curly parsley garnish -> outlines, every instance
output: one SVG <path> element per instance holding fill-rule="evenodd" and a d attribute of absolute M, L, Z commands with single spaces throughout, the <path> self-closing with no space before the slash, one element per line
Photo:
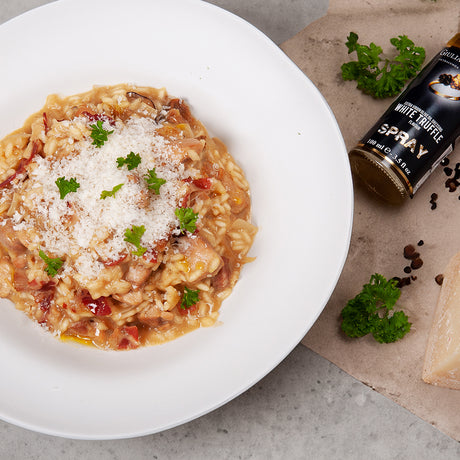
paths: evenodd
<path fill-rule="evenodd" d="M 145 228 L 144 225 L 138 226 L 133 225 L 132 229 L 126 229 L 124 234 L 125 236 L 124 241 L 128 242 L 134 245 L 137 249 L 136 251 L 132 251 L 132 255 L 133 254 L 137 256 L 140 257 L 145 253 L 147 249 L 141 246 L 140 242 L 142 237 L 145 232 Z"/>
<path fill-rule="evenodd" d="M 196 304 L 199 300 L 199 290 L 193 290 L 186 287 L 184 287 L 184 292 L 182 300 L 180 306 L 181 309 L 187 309 Z"/>
<path fill-rule="evenodd" d="M 389 313 L 393 308 L 400 296 L 400 289 L 396 286 L 397 280 L 386 280 L 381 274 L 375 274 L 371 276 L 369 283 L 364 285 L 362 291 L 354 298 L 349 301 L 342 311 L 342 329 L 347 336 L 352 337 L 361 337 L 371 333 L 376 340 L 381 343 L 388 343 L 393 342 L 401 338 L 410 331 L 411 324 L 408 319 L 407 315 L 402 311 L 395 311 L 390 317 Z"/>
<path fill-rule="evenodd" d="M 89 125 L 92 130 L 90 136 L 93 140 L 92 146 L 93 145 L 94 145 L 98 148 L 100 148 L 108 139 L 108 135 L 113 133 L 115 131 L 108 131 L 103 128 L 103 124 L 101 120 L 97 120 L 96 124 Z"/>
<path fill-rule="evenodd" d="M 341 66 L 342 76 L 343 80 L 356 80 L 358 89 L 377 98 L 383 98 L 398 95 L 408 80 L 414 77 L 421 68 L 425 58 L 425 50 L 421 47 L 416 47 L 412 41 L 405 35 L 401 35 L 397 38 L 390 38 L 391 43 L 400 53 L 392 59 L 381 58 L 382 48 L 372 43 L 368 46 L 358 44 L 358 36 L 355 32 L 350 32 L 346 44 L 349 54 L 356 51 L 358 60 L 346 63 Z"/>
<path fill-rule="evenodd" d="M 63 265 L 64 261 L 59 258 L 51 258 L 47 256 L 43 250 L 39 250 L 39 255 L 47 265 L 45 269 L 49 276 L 54 277 Z"/>
<path fill-rule="evenodd" d="M 105 199 L 108 197 L 115 197 L 116 192 L 120 190 L 124 184 L 122 183 L 112 187 L 114 188 L 110 191 L 104 190 L 101 192 L 100 199 Z"/>
<path fill-rule="evenodd" d="M 80 185 L 76 180 L 75 178 L 71 178 L 70 180 L 65 179 L 65 177 L 59 177 L 55 182 L 59 190 L 60 194 L 60 198 L 63 199 L 68 193 L 75 192 L 80 186 Z"/>
<path fill-rule="evenodd" d="M 180 226 L 180 230 L 184 231 L 184 230 L 189 232 L 194 233 L 196 229 L 196 222 L 200 214 L 193 212 L 193 208 L 176 208 L 175 213 L 176 216 L 179 220 Z"/>
<path fill-rule="evenodd" d="M 132 170 L 138 166 L 141 162 L 141 157 L 138 153 L 130 152 L 125 158 L 123 157 L 118 157 L 116 161 L 117 161 L 117 167 L 120 168 L 124 166 L 125 165 L 127 166 L 128 170 Z"/>
<path fill-rule="evenodd" d="M 154 191 L 154 193 L 158 195 L 159 193 L 160 186 L 166 183 L 166 179 L 158 178 L 155 171 L 155 168 L 152 169 L 147 171 L 147 174 L 145 175 L 145 179 L 148 185 L 149 189 Z"/>

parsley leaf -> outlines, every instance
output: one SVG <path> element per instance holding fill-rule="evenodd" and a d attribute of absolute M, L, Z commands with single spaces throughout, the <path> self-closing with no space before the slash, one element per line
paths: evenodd
<path fill-rule="evenodd" d="M 119 191 L 124 184 L 122 183 L 112 187 L 114 188 L 110 191 L 104 190 L 101 192 L 100 199 L 104 199 L 108 197 L 115 197 L 116 192 Z"/>
<path fill-rule="evenodd" d="M 92 130 L 90 136 L 93 140 L 92 146 L 93 145 L 94 145 L 98 148 L 100 148 L 108 139 L 108 135 L 114 132 L 112 129 L 112 131 L 108 131 L 103 128 L 103 124 L 101 120 L 97 120 L 96 124 L 89 125 Z"/>
<path fill-rule="evenodd" d="M 194 213 L 192 208 L 176 208 L 175 213 L 176 216 L 179 220 L 181 231 L 185 230 L 191 233 L 194 233 L 196 229 L 196 222 L 198 218 L 199 214 L 198 213 Z"/>
<path fill-rule="evenodd" d="M 45 269 L 49 276 L 54 277 L 63 265 L 64 261 L 59 258 L 51 258 L 46 255 L 43 250 L 39 250 L 39 255 L 44 261 L 47 265 Z"/>
<path fill-rule="evenodd" d="M 166 179 L 158 178 L 155 171 L 155 168 L 152 169 L 147 171 L 147 174 L 145 175 L 145 179 L 148 185 L 149 189 L 154 191 L 154 193 L 158 195 L 159 193 L 160 186 L 166 183 Z"/>
<path fill-rule="evenodd" d="M 341 66 L 343 80 L 356 80 L 358 89 L 377 98 L 391 97 L 399 94 L 407 81 L 414 77 L 421 68 L 425 58 L 425 50 L 421 47 L 416 47 L 412 41 L 404 34 L 389 40 L 399 53 L 392 60 L 380 57 L 383 48 L 372 43 L 368 46 L 358 44 L 358 34 L 350 32 L 346 44 L 349 53 L 356 52 L 358 61 L 351 61 Z"/>
<path fill-rule="evenodd" d="M 396 286 L 397 282 L 394 280 L 387 280 L 381 275 L 377 273 L 371 276 L 369 283 L 364 285 L 362 291 L 354 298 L 349 301 L 342 311 L 342 329 L 347 336 L 352 337 L 361 337 L 371 333 L 376 340 L 381 343 L 388 343 L 393 342 L 401 338 L 410 331 L 411 324 L 406 314 L 402 311 L 393 312 L 392 316 L 389 315 L 400 296 L 400 289 Z"/>
<path fill-rule="evenodd" d="M 180 306 L 181 309 L 187 309 L 196 304 L 199 300 L 199 290 L 193 290 L 186 287 L 184 287 L 184 292 L 182 300 Z"/>
<path fill-rule="evenodd" d="M 141 246 L 140 242 L 142 237 L 145 232 L 145 228 L 144 225 L 138 226 L 133 225 L 132 229 L 126 229 L 124 234 L 125 236 L 124 241 L 128 242 L 134 245 L 137 249 L 136 251 L 132 251 L 132 254 L 137 255 L 135 256 L 141 257 L 145 253 L 147 249 Z"/>
<path fill-rule="evenodd" d="M 60 194 L 60 198 L 63 199 L 68 193 L 75 192 L 80 186 L 80 185 L 76 180 L 75 178 L 71 178 L 70 180 L 65 179 L 65 177 L 59 177 L 55 182 L 59 190 Z"/>
<path fill-rule="evenodd" d="M 120 168 L 124 165 L 126 165 L 129 171 L 135 168 L 141 163 L 141 159 L 140 155 L 133 152 L 131 152 L 125 157 L 127 158 L 119 157 L 117 159 L 117 167 Z"/>
<path fill-rule="evenodd" d="M 410 331 L 411 323 L 409 323 L 407 315 L 402 311 L 397 311 L 390 317 L 384 317 L 376 324 L 372 333 L 375 339 L 376 340 L 381 343 L 388 343 L 396 341 Z"/>

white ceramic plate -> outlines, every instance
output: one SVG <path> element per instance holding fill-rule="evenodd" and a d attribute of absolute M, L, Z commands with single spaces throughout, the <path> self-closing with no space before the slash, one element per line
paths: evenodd
<path fill-rule="evenodd" d="M 62 342 L 48 335 L 4 300 L 0 309 L 0 419 L 43 433 L 75 438 L 98 439 L 131 437 L 157 432 L 196 418 L 231 400 L 271 371 L 298 343 L 317 318 L 334 289 L 347 254 L 352 224 L 352 184 L 344 143 L 332 113 L 318 91 L 304 75 L 266 36 L 243 20 L 212 5 L 196 0 L 64 0 L 33 10 L 0 26 L 0 109 L 0 137 L 21 126 L 28 115 L 40 109 L 49 93 L 72 94 L 90 89 L 92 85 L 125 82 L 167 88 L 170 94 L 185 98 L 212 134 L 221 138 L 244 169 L 251 184 L 254 222 L 260 228 L 252 252 L 258 260 L 244 267 L 240 281 L 221 309 L 220 326 L 199 330 L 166 345 L 125 352 L 106 352 Z"/>

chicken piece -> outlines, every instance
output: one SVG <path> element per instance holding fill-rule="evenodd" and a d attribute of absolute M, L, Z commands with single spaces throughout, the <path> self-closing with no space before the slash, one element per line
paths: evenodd
<path fill-rule="evenodd" d="M 170 112 L 177 114 L 181 117 L 180 121 L 175 122 L 181 122 L 186 121 L 193 126 L 195 120 L 191 113 L 190 109 L 187 103 L 183 100 L 179 98 L 174 98 L 169 101 Z"/>
<path fill-rule="evenodd" d="M 128 293 L 120 295 L 113 295 L 113 299 L 114 298 L 119 301 L 129 305 L 132 306 L 136 306 L 143 302 L 143 296 L 142 291 L 138 290 L 132 290 L 128 292 Z"/>
<path fill-rule="evenodd" d="M 186 236 L 179 238 L 178 249 L 180 253 L 184 254 L 186 258 L 187 269 L 184 274 L 185 277 L 184 281 L 188 283 L 193 283 L 215 274 L 219 271 L 223 264 L 223 260 L 220 256 L 206 239 L 197 235 Z"/>
<path fill-rule="evenodd" d="M 172 152 L 173 159 L 179 162 L 185 161 L 187 158 L 191 158 L 193 161 L 197 161 L 204 148 L 204 141 L 193 138 L 186 138 L 177 140 L 171 142 Z"/>
<path fill-rule="evenodd" d="M 16 259 L 22 256 L 26 253 L 27 249 L 20 241 L 17 233 L 13 228 L 12 220 L 4 220 L 4 224 L 0 226 L 0 244 L 8 253 L 14 265 Z"/>
<path fill-rule="evenodd" d="M 128 281 L 137 287 L 141 286 L 147 279 L 150 275 L 152 271 L 152 265 L 150 264 L 137 263 L 129 266 L 127 273 L 125 275 L 125 280 Z"/>
<path fill-rule="evenodd" d="M 230 266 L 229 259 L 223 256 L 223 264 L 220 270 L 215 276 L 212 281 L 212 285 L 216 290 L 220 292 L 227 288 L 230 284 L 230 279 L 232 272 L 232 270 Z"/>
<path fill-rule="evenodd" d="M 19 292 L 23 292 L 29 289 L 29 282 L 28 280 L 26 271 L 23 269 L 16 269 L 18 270 L 14 270 L 13 277 L 13 285 L 15 290 Z"/>
<path fill-rule="evenodd" d="M 221 258 L 208 241 L 203 237 L 196 235 L 187 235 L 179 238 L 177 245 L 174 248 L 173 261 L 165 265 L 164 269 L 158 272 L 154 278 L 155 286 L 161 290 L 166 290 L 168 286 L 174 286 L 180 284 L 185 284 L 189 285 L 211 276 L 218 272 L 223 263 Z"/>
<path fill-rule="evenodd" d="M 147 309 L 140 312 L 137 317 L 140 322 L 147 325 L 151 327 L 156 327 L 161 326 L 173 320 L 174 318 L 174 314 L 170 312 L 166 311 L 160 311 L 157 307 L 152 305 Z"/>
<path fill-rule="evenodd" d="M 160 324 L 160 315 L 161 311 L 156 307 L 154 306 L 150 306 L 149 308 L 140 312 L 137 316 L 138 320 L 142 323 L 146 324 L 151 327 L 154 327 Z"/>
<path fill-rule="evenodd" d="M 25 269 L 27 265 L 27 256 L 25 252 L 24 254 L 22 254 L 17 257 L 12 261 L 15 268 L 18 269 Z"/>
<path fill-rule="evenodd" d="M 104 348 L 110 346 L 107 339 L 111 335 L 112 331 L 104 321 L 102 318 L 93 317 L 91 318 L 85 318 L 70 324 L 68 328 L 60 335 L 65 339 L 72 338 L 78 342 L 88 345 L 91 344 Z"/>

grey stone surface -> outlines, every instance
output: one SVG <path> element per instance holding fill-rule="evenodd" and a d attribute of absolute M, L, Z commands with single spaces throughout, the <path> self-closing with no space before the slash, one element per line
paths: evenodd
<path fill-rule="evenodd" d="M 460 444 L 441 433 L 435 428 L 354 379 L 326 360 L 299 344 L 279 366 L 252 388 L 226 405 L 196 420 L 158 434 L 139 438 L 113 441 L 81 441 L 58 438 L 28 431 L 0 421 L 0 460 L 15 459 L 54 460 L 59 459 L 212 459 L 361 459 L 388 460 L 411 459 L 460 459 Z M 258 27 L 278 44 L 289 38 L 327 11 L 327 0 L 215 0 L 211 2 L 244 18 Z M 45 4 L 48 0 L 0 0 L 0 23 L 29 9 Z"/>
<path fill-rule="evenodd" d="M 176 460 L 203 459 L 324 459 L 423 460 L 460 458 L 460 445 L 437 430 L 387 399 L 354 379 L 318 355 L 299 345 L 276 369 L 249 390 L 226 405 L 196 420 L 158 434 L 132 439 L 109 441 L 85 441 L 57 438 L 32 432 L 4 423 L 0 423 L 0 459 L 56 460 L 77 458 L 102 460 L 117 459 L 172 459 Z"/>

